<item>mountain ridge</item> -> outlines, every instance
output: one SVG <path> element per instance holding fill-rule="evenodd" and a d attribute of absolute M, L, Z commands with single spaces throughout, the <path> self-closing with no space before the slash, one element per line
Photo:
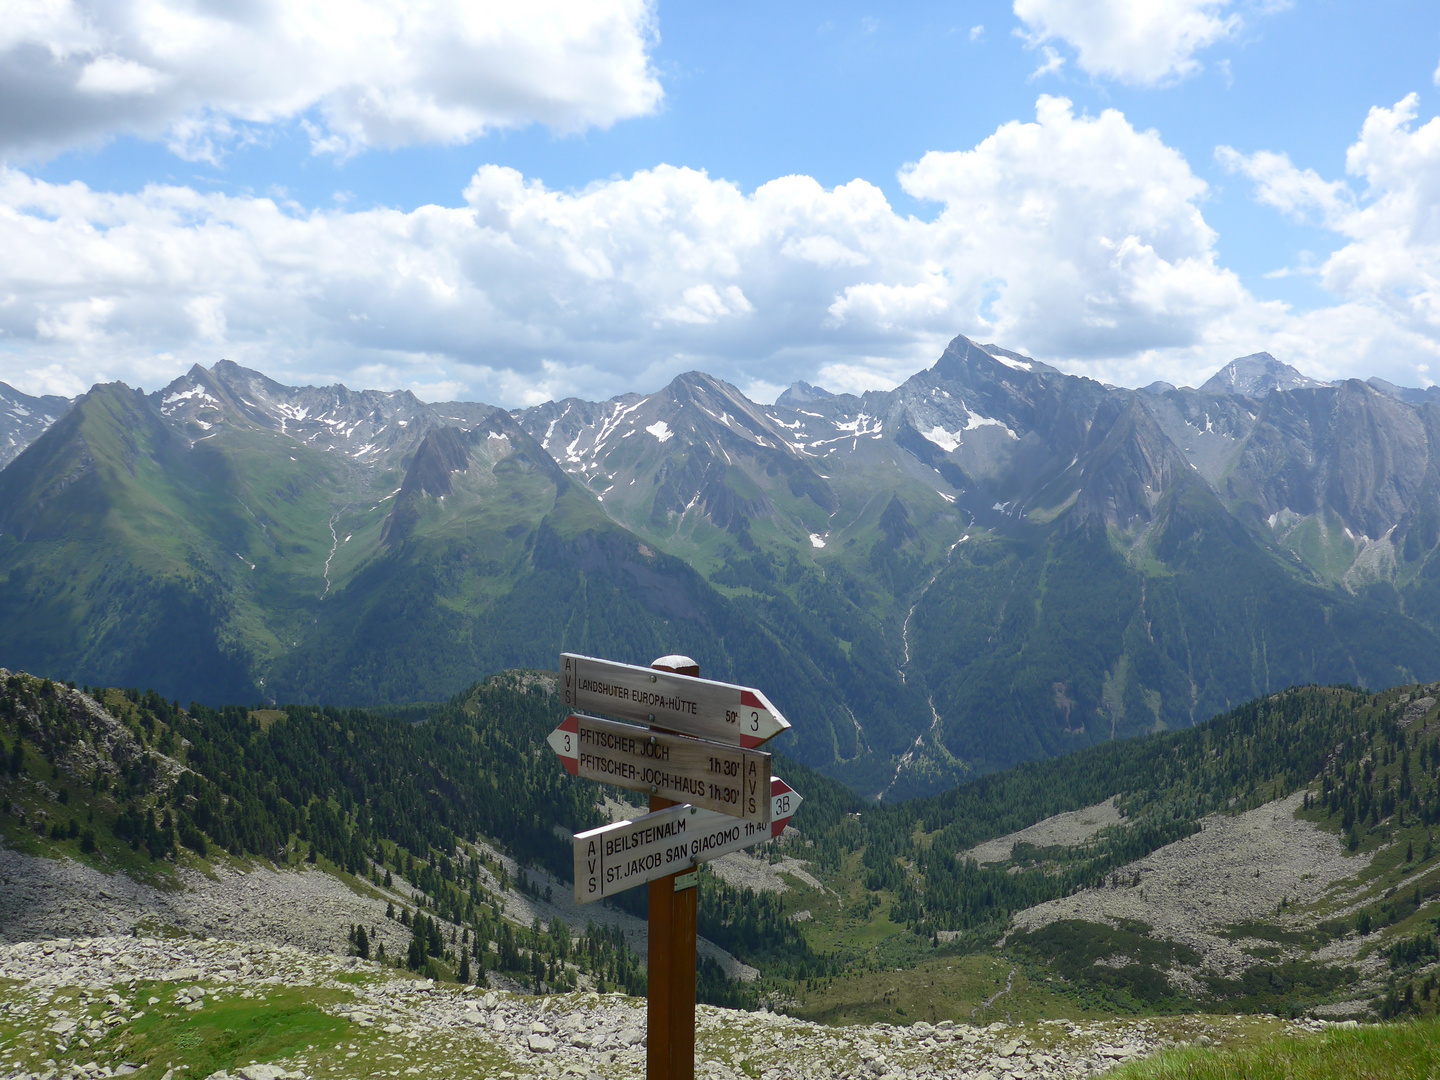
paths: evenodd
<path fill-rule="evenodd" d="M 1005 765 L 1147 730 L 1187 725 L 1257 694 L 1312 680 L 1388 685 L 1440 676 L 1440 472 L 1440 398 L 1412 400 L 1358 380 L 1277 388 L 1293 370 L 1262 353 L 1236 361 L 1223 394 L 1172 387 L 1112 388 L 963 336 L 895 389 L 848 396 L 800 383 L 766 406 L 701 371 L 681 374 L 654 394 L 555 402 L 511 412 L 476 403 L 425 404 L 409 393 L 285 386 L 227 361 L 193 370 L 155 393 L 97 386 L 0 473 L 0 608 L 0 661 L 88 681 L 162 682 L 167 695 L 381 703 L 453 692 L 480 671 L 549 664 L 562 646 L 641 663 L 681 647 L 717 676 L 762 683 L 796 723 L 794 754 L 863 791 L 899 798 Z M 158 656 L 166 622 L 177 619 L 203 647 L 184 680 Z M 126 633 L 133 612 L 155 629 Z"/>

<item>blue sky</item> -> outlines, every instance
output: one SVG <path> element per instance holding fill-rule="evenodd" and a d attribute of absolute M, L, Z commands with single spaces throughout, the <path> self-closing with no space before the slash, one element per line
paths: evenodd
<path fill-rule="evenodd" d="M 1194 384 L 1234 355 L 1265 348 L 1321 378 L 1378 375 L 1415 386 L 1440 379 L 1440 5 L 1404 2 L 1053 0 L 907 6 L 593 3 L 582 17 L 560 0 L 517 13 L 482 4 L 423 28 L 398 0 L 253 4 L 243 23 L 200 14 L 180 0 L 157 5 L 185 17 L 148 25 L 143 4 L 21 3 L 19 28 L 0 32 L 0 249 L 0 378 L 30 392 L 75 392 L 108 377 L 154 388 L 193 364 L 229 357 L 288 381 L 337 381 L 507 403 L 652 389 L 687 367 L 705 368 L 763 399 L 797 377 L 849 390 L 891 384 L 930 361 L 956 332 L 1030 352 L 1065 369 L 1132 386 L 1158 378 Z"/>

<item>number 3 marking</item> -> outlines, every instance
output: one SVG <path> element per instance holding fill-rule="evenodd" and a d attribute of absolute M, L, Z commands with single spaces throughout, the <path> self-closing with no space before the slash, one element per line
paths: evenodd
<path fill-rule="evenodd" d="M 751 728 L 753 732 L 758 732 L 759 728 L 759 720 L 757 711 L 752 710 Z"/>

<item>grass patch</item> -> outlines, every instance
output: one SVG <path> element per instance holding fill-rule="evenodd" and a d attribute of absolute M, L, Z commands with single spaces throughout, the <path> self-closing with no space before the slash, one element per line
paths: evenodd
<path fill-rule="evenodd" d="M 786 1010 L 794 1016 L 827 1024 L 886 1023 L 905 1025 L 918 1021 L 937 1023 L 944 1020 L 982 1024 L 997 1020 L 1084 1019 L 1109 1016 L 1101 1002 L 1090 1010 L 1044 972 L 1032 972 L 994 955 L 940 956 L 905 969 L 852 972 L 807 990 L 803 986 L 797 991 L 798 1004 Z"/>
<path fill-rule="evenodd" d="M 330 1050 L 344 1038 L 354 1039 L 357 1034 L 347 1021 L 321 1011 L 319 1000 L 339 1000 L 334 992 L 278 988 L 249 999 L 234 995 L 219 1001 L 207 1000 L 204 1008 L 194 1013 L 160 1011 L 163 1007 L 152 1007 L 144 1018 L 130 1026 L 122 1053 L 128 1060 L 161 1068 L 169 1062 L 190 1064 L 192 1076 L 203 1077 L 217 1070 Z M 143 987 L 138 996 L 143 1002 L 149 991 Z"/>
<path fill-rule="evenodd" d="M 1189 946 L 1150 936 L 1150 926 L 1129 920 L 1116 927 L 1077 920 L 1062 920 L 1028 933 L 1012 935 L 1010 949 L 1037 962 L 1077 988 L 1099 992 L 1115 1009 L 1126 1012 L 1154 1011 L 1167 1012 L 1191 1004 L 1176 993 L 1163 972 L 1177 964 L 1189 967 L 1199 966 L 1199 955 Z"/>
<path fill-rule="evenodd" d="M 1440 1072 L 1440 1021 L 1425 1021 L 1327 1032 L 1317 1036 L 1283 1036 L 1252 1046 L 1220 1050 L 1191 1047 L 1167 1051 L 1145 1061 L 1130 1063 L 1113 1074 L 1117 1080 L 1325 1080 L 1427 1080 Z"/>
<path fill-rule="evenodd" d="M 399 1077 L 412 1065 L 424 1076 L 453 1075 L 493 1076 L 514 1064 L 487 1031 L 439 1029 L 425 1035 L 387 1030 L 387 1024 L 358 1023 L 329 1011 L 352 1000 L 349 990 L 311 985 L 256 985 L 244 990 L 206 984 L 202 1007 L 189 1009 L 196 985 L 146 981 L 127 991 L 123 983 L 113 985 L 109 992 L 76 987 L 42 988 L 0 980 L 0 1074 L 64 1072 L 92 1062 L 118 1070 L 124 1062 L 136 1068 L 131 1080 L 158 1080 L 173 1068 L 177 1080 L 200 1080 L 223 1068 L 233 1074 L 250 1063 L 270 1063 L 323 1080 L 376 1076 Z M 357 984 L 375 977 L 363 973 L 339 973 L 343 982 Z"/>
<path fill-rule="evenodd" d="M 262 730 L 267 730 L 275 722 L 285 719 L 287 714 L 283 710 L 273 709 L 259 709 L 250 711 L 250 719 Z"/>

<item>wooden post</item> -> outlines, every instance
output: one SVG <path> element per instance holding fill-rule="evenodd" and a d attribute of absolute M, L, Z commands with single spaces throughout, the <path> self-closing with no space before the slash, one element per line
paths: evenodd
<path fill-rule="evenodd" d="M 672 926 L 673 942 L 671 986 L 671 1080 L 695 1080 L 695 1062 L 698 884 L 693 884 L 677 892 L 672 890 Z"/>
<path fill-rule="evenodd" d="M 673 959 L 677 943 L 674 939 L 674 875 L 668 875 L 650 882 L 648 886 L 647 1025 L 647 1080 L 672 1080 L 671 1060 L 673 1041 L 672 979 Z M 651 813 L 675 804 L 669 800 L 652 795 L 650 802 Z"/>
<path fill-rule="evenodd" d="M 649 903 L 647 981 L 647 1080 L 694 1080 L 698 887 L 692 886 L 676 893 L 676 874 L 649 882 Z M 668 656 L 657 659 L 651 667 L 697 677 L 700 667 L 688 657 Z M 673 801 L 651 795 L 650 812 L 676 805 Z"/>

